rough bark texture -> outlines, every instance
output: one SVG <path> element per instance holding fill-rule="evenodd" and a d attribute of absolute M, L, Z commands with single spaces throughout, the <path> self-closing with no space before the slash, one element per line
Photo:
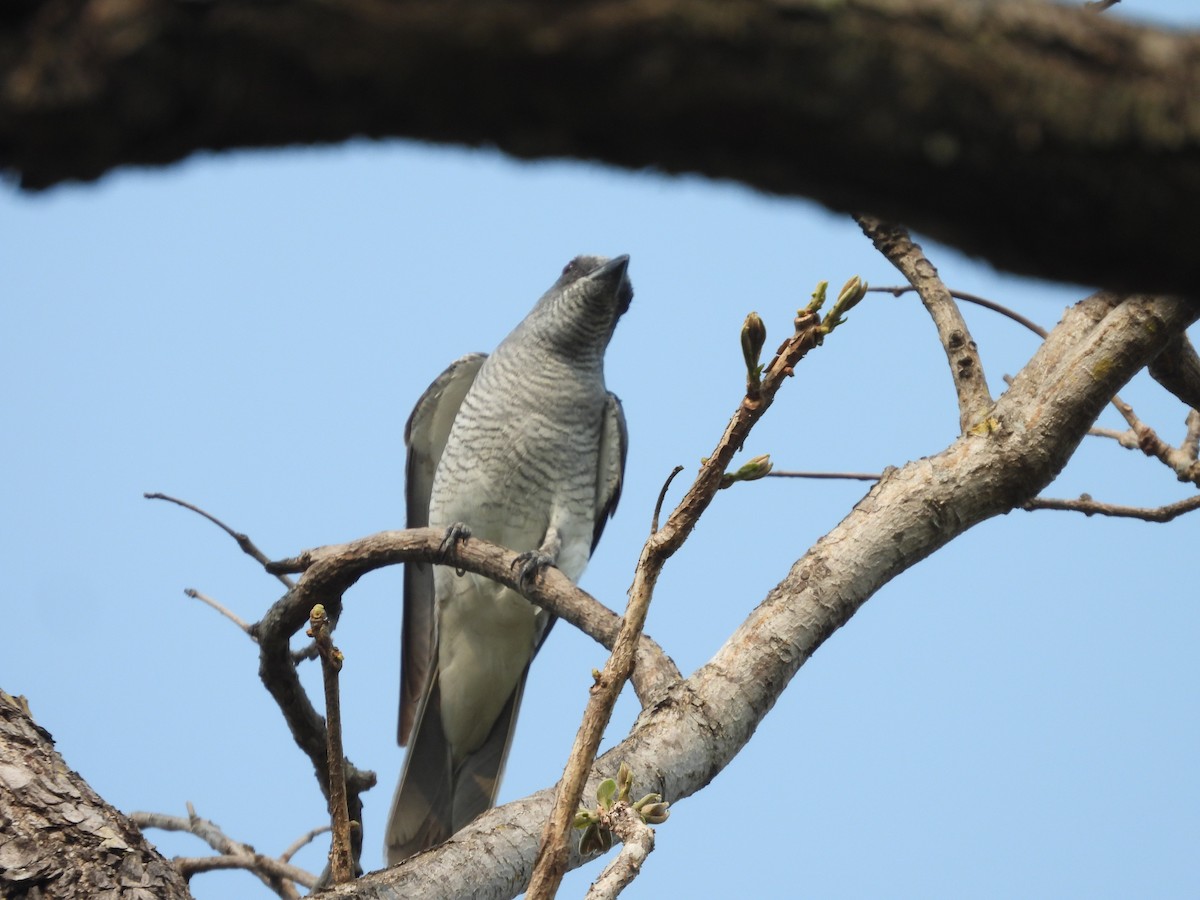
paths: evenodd
<path fill-rule="evenodd" d="M 54 748 L 51 736 L 32 721 L 22 699 L 0 692 L 0 896 L 9 900 L 38 900 L 60 898 L 123 900 L 167 900 L 192 897 L 180 873 L 152 847 L 127 818 L 104 802 L 63 760 Z"/>
<path fill-rule="evenodd" d="M 238 0 L 11 0 L 0 13 L 0 168 L 30 188 L 99 176 L 118 165 L 170 163 L 197 150 L 339 141 L 358 135 L 492 145 L 519 157 L 575 157 L 735 180 L 774 193 L 812 197 L 832 207 L 889 217 L 1014 271 L 1106 287 L 1188 293 L 1200 279 L 1200 258 L 1192 241 L 1200 188 L 1200 37 L 1156 32 L 1040 0 L 843 0 L 580 0 L 566 4 L 535 0 L 425 2 L 421 0 L 249 3 Z"/>

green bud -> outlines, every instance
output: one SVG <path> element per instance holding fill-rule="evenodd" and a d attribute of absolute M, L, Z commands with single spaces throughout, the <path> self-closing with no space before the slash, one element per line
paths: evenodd
<path fill-rule="evenodd" d="M 617 797 L 618 790 L 616 780 L 609 778 L 601 782 L 597 789 L 596 796 L 601 807 L 606 810 L 611 809 Z"/>
<path fill-rule="evenodd" d="M 751 481 L 760 479 L 769 474 L 773 467 L 769 454 L 763 454 L 752 458 L 734 472 L 727 472 L 722 476 L 721 488 L 726 488 L 737 482 Z"/>
<path fill-rule="evenodd" d="M 747 372 L 747 379 L 748 387 L 752 391 L 759 385 L 762 370 L 761 359 L 761 354 L 766 338 L 766 329 L 762 318 L 755 312 L 751 312 L 744 321 L 741 332 L 741 345 Z"/>
<path fill-rule="evenodd" d="M 656 825 L 661 824 L 667 820 L 670 814 L 667 801 L 648 804 L 639 811 L 639 815 L 646 824 L 651 825 Z"/>
<path fill-rule="evenodd" d="M 623 760 L 620 765 L 617 777 L 618 795 L 618 801 L 627 802 L 633 779 L 632 772 L 628 765 Z"/>
<path fill-rule="evenodd" d="M 595 813 L 590 810 L 581 807 L 577 812 L 573 822 L 573 828 L 578 829 L 583 829 L 597 821 L 597 817 Z"/>
<path fill-rule="evenodd" d="M 649 793 L 631 805 L 633 809 L 640 812 L 642 808 L 649 804 L 655 803 L 661 801 L 661 795 L 657 793 Z"/>
<path fill-rule="evenodd" d="M 843 311 L 847 311 L 859 303 L 864 297 L 868 287 L 867 283 L 861 281 L 860 276 L 854 275 L 844 285 L 838 295 L 837 304 Z"/>
<path fill-rule="evenodd" d="M 862 300 L 868 289 L 868 284 L 855 275 L 846 282 L 839 293 L 837 300 L 827 316 L 823 324 L 823 331 L 827 334 L 831 332 L 845 321 L 845 314 Z"/>
<path fill-rule="evenodd" d="M 828 285 L 828 281 L 820 281 L 816 286 L 811 296 L 810 302 L 805 309 L 798 311 L 798 316 L 816 313 L 821 309 L 825 302 Z"/>

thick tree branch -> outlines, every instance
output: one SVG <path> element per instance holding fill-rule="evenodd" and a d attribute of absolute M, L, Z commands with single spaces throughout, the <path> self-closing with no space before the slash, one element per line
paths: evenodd
<path fill-rule="evenodd" d="M 493 3 L 356 0 L 250 4 L 234 0 L 47 0 L 10 4 L 0 19 L 0 169 L 30 188 L 95 177 L 124 164 L 168 164 L 198 150 L 342 141 L 360 135 L 494 146 L 518 157 L 579 157 L 629 168 L 698 173 L 895 220 L 1016 272 L 1107 287 L 1188 293 L 1200 282 L 1200 255 L 1194 252 L 1193 210 L 1200 207 L 1200 36 L 1153 31 L 1043 0 L 914 0 L 900 5 L 892 0 L 581 0 L 568 4 L 521 0 Z"/>
<path fill-rule="evenodd" d="M 985 433 L 964 435 L 939 454 L 888 471 L 838 526 L 807 552 L 706 665 L 641 717 L 631 736 L 598 760 L 592 776 L 613 775 L 623 760 L 641 780 L 634 793 L 654 791 L 673 803 L 704 787 L 740 750 L 800 666 L 884 584 L 977 523 L 1023 504 L 1048 484 L 1061 469 L 1112 394 L 1193 320 L 1197 312 L 1184 302 L 1165 298 L 1117 298 L 1098 294 L 1071 310 L 990 413 L 997 427 Z M 469 895 L 482 899 L 512 897 L 524 888 L 551 796 L 549 790 L 487 813 L 442 847 L 338 890 L 336 896 L 441 898 Z M 478 874 L 480 859 L 504 859 L 487 875 Z"/>

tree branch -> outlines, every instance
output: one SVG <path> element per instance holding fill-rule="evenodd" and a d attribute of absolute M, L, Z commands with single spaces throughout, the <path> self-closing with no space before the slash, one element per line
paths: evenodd
<path fill-rule="evenodd" d="M 916 290 L 932 319 L 950 366 L 951 374 L 958 399 L 960 431 L 964 432 L 978 424 L 992 404 L 977 347 L 964 320 L 949 291 L 938 275 L 936 269 L 903 226 L 883 222 L 872 216 L 856 215 L 855 220 L 875 246 L 904 276 Z"/>
<path fill-rule="evenodd" d="M 1164 298 L 1096 296 L 1072 308 L 989 414 L 998 426 L 987 433 L 963 435 L 942 452 L 887 472 L 839 525 L 805 554 L 708 663 L 642 716 L 631 736 L 597 761 L 592 779 L 614 774 L 622 760 L 644 781 L 638 789 L 658 793 L 674 802 L 704 787 L 741 749 L 800 666 L 881 586 L 974 525 L 1029 501 L 1055 477 L 1114 392 L 1197 316 L 1186 302 Z M 355 897 L 421 896 L 426 899 L 470 895 L 484 900 L 514 896 L 524 889 L 537 844 L 538 826 L 550 807 L 549 789 L 485 814 L 441 847 L 387 871 L 366 876 L 354 885 Z M 480 860 L 502 854 L 506 865 L 484 877 L 471 877 Z"/>
<path fill-rule="evenodd" d="M 199 515 L 218 527 L 233 539 L 243 551 L 266 569 L 270 563 L 269 559 L 245 533 L 236 531 L 222 521 L 206 511 L 186 501 L 158 492 L 148 492 L 143 494 L 144 498 L 162 500 L 182 507 Z M 220 612 L 231 618 L 244 628 L 243 623 L 224 608 L 204 596 L 189 594 L 213 606 Z M 291 588 L 292 582 L 284 574 L 272 573 L 286 587 Z"/>
<path fill-rule="evenodd" d="M 191 896 L 180 872 L 160 855 L 128 818 L 107 804 L 59 755 L 48 732 L 34 724 L 25 700 L 0 691 L 0 822 L 0 897 L 65 896 L 151 896 L 165 900 L 183 900 Z"/>
<path fill-rule="evenodd" d="M 1200 282 L 1191 211 L 1200 206 L 1200 118 L 1192 113 L 1200 84 L 1200 36 L 1157 31 L 1042 0 L 963 4 L 957 0 L 661 0 L 580 0 L 566 5 L 524 0 L 485 4 L 452 0 L 433 5 L 418 0 L 268 3 L 51 0 L 13 4 L 0 20 L 0 169 L 30 189 L 99 176 L 120 165 L 167 164 L 200 150 L 338 142 L 361 135 L 492 146 L 522 158 L 577 157 L 637 170 L 696 173 L 898 221 L 1006 269 L 1043 277 L 1124 289 L 1188 293 Z"/>
<path fill-rule="evenodd" d="M 1029 511 L 1044 510 L 1056 510 L 1080 512 L 1087 516 L 1098 515 L 1117 517 L 1134 518 L 1149 522 L 1166 523 L 1180 516 L 1200 508 L 1200 495 L 1170 504 L 1152 508 L 1136 507 L 1098 502 L 1087 496 L 1083 496 L 1075 500 L 1038 497 L 1026 502 L 1022 508 Z"/>

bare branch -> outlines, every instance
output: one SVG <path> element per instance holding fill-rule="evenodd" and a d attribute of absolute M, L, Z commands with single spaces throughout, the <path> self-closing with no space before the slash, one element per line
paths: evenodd
<path fill-rule="evenodd" d="M 854 218 L 874 245 L 912 284 L 932 318 L 948 360 L 958 399 L 961 432 L 965 433 L 985 417 L 993 402 L 989 392 L 976 345 L 960 312 L 933 265 L 904 227 L 882 221 L 872 216 L 858 215 Z"/>
<path fill-rule="evenodd" d="M 299 837 L 282 852 L 279 857 L 280 861 L 287 863 L 298 852 L 314 840 L 321 835 L 331 831 L 331 826 L 324 825 L 313 829 Z"/>
<path fill-rule="evenodd" d="M 1141 449 L 1146 455 L 1156 457 L 1175 472 L 1179 480 L 1200 484 L 1200 471 L 1192 465 L 1196 460 L 1186 444 L 1177 450 L 1162 441 L 1153 430 L 1139 419 L 1131 406 L 1117 395 L 1111 401 L 1130 426 L 1130 431 L 1120 432 L 1098 427 L 1091 429 L 1090 434 L 1114 439 L 1127 449 Z M 1185 332 L 1178 336 L 1149 366 L 1150 373 L 1163 387 L 1194 408 L 1200 401 L 1200 361 Z M 950 291 L 950 296 L 997 312 L 1019 323 L 1045 339 L 1047 333 L 1045 329 L 1007 307 L 985 298 L 963 292 Z M 892 293 L 895 297 L 914 288 L 909 287 L 868 288 L 871 291 Z"/>
<path fill-rule="evenodd" d="M 683 470 L 683 466 L 676 465 L 672 470 L 665 480 L 657 498 L 652 517 L 651 530 L 651 535 L 659 530 L 659 520 L 662 506 L 665 500 L 666 493 L 675 477 Z"/>
<path fill-rule="evenodd" d="M 184 591 L 186 596 L 196 599 L 208 605 L 219 613 L 232 621 L 244 632 L 253 638 L 251 626 L 216 600 L 193 588 L 189 588 Z"/>
<path fill-rule="evenodd" d="M 281 573 L 271 571 L 269 567 L 270 561 L 257 547 L 246 534 L 234 530 L 217 518 L 204 510 L 192 504 L 177 498 L 158 492 L 148 492 L 143 495 L 145 499 L 155 499 L 162 500 L 175 504 L 198 514 L 218 527 L 235 540 L 243 552 L 255 559 L 268 573 L 273 575 L 286 587 L 292 587 L 292 581 Z"/>
<path fill-rule="evenodd" d="M 989 299 L 971 293 L 950 289 L 949 294 L 955 299 L 988 309 L 1008 318 L 1043 338 L 1047 336 L 1048 332 L 1035 322 L 1012 309 Z M 909 285 L 897 286 L 869 287 L 868 292 L 889 293 L 897 298 L 905 293 L 915 291 L 916 287 Z"/>
<path fill-rule="evenodd" d="M 1178 449 L 1173 447 L 1159 437 L 1155 430 L 1140 420 L 1132 408 L 1118 397 L 1114 397 L 1112 403 L 1122 414 L 1130 425 L 1130 437 L 1123 437 L 1118 439 L 1123 447 L 1140 449 L 1145 455 L 1157 459 L 1174 472 L 1178 479 L 1200 485 L 1200 468 L 1191 454 L 1186 443 Z"/>
<path fill-rule="evenodd" d="M 287 858 L 275 859 L 257 852 L 252 846 L 236 841 L 229 837 L 213 822 L 197 815 L 192 805 L 188 804 L 188 816 L 184 817 L 141 811 L 131 812 L 129 816 L 139 827 L 189 833 L 201 839 L 217 852 L 219 856 L 196 858 L 192 857 L 176 858 L 172 861 L 186 878 L 200 872 L 233 868 L 244 869 L 252 873 L 270 889 L 282 897 L 293 898 L 298 895 L 290 881 L 310 889 L 316 883 L 314 874 L 288 864 Z"/>
<path fill-rule="evenodd" d="M 1098 515 L 1138 519 L 1149 522 L 1165 523 L 1200 508 L 1200 495 L 1170 504 L 1153 508 L 1136 507 L 1098 502 L 1086 495 L 1074 500 L 1066 499 L 1036 498 L 1025 503 L 1022 508 L 1029 511 L 1044 510 L 1059 510 L 1080 512 L 1087 516 Z"/>
<path fill-rule="evenodd" d="M 299 896 L 291 882 L 299 883 L 306 887 L 312 887 L 315 882 L 311 874 L 279 862 L 267 856 L 252 853 L 203 857 L 176 857 L 171 861 L 188 880 L 194 875 L 206 872 L 237 869 L 248 871 L 261 879 L 275 893 L 286 900 L 298 900 Z M 292 874 L 305 876 L 309 883 L 290 878 Z"/>
<path fill-rule="evenodd" d="M 348 812 L 346 778 L 342 763 L 343 759 L 339 674 L 344 662 L 344 656 L 332 641 L 329 621 L 323 606 L 317 603 L 310 611 L 310 624 L 307 633 L 314 641 L 321 656 L 326 714 L 326 734 L 327 738 L 326 759 L 329 785 L 328 802 L 332 824 L 333 838 L 329 855 L 330 870 L 332 883 L 337 884 L 349 882 L 353 876 L 351 828 Z"/>
<path fill-rule="evenodd" d="M 772 470 L 766 477 L 816 479 L 878 481 L 882 476 L 877 473 L 827 472 L 788 471 Z"/>

